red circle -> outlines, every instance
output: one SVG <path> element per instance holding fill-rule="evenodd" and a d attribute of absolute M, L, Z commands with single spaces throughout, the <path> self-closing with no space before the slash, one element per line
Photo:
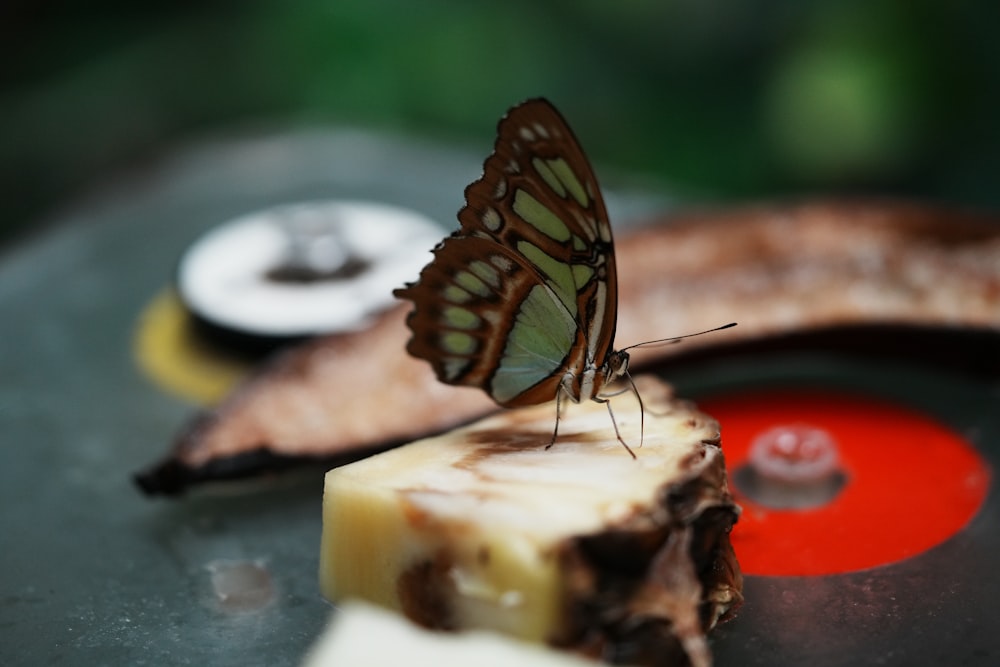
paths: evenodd
<path fill-rule="evenodd" d="M 947 540 L 966 525 L 984 502 L 990 482 L 990 471 L 984 459 L 958 435 L 921 413 L 878 399 L 822 390 L 786 389 L 727 395 L 699 401 L 700 408 L 717 419 L 722 427 L 722 444 L 730 476 L 730 487 L 744 511 L 732 533 L 732 542 L 742 569 L 746 574 L 779 576 L 822 575 L 861 570 L 909 558 Z M 732 483 L 732 473 L 746 463 L 751 443 L 757 435 L 773 427 L 799 422 L 826 430 L 836 441 L 847 483 L 835 498 L 823 506 L 802 510 L 782 510 L 765 507 L 750 500 Z"/>

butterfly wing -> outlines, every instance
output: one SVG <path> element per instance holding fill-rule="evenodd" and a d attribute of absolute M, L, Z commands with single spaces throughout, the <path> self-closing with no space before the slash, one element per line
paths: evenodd
<path fill-rule="evenodd" d="M 499 124 L 494 153 L 485 161 L 483 177 L 465 189 L 466 205 L 458 214 L 464 234 L 486 235 L 524 257 L 526 262 L 536 267 L 584 332 L 587 359 L 601 364 L 612 347 L 616 323 L 617 307 L 616 271 L 611 230 L 606 208 L 593 170 L 572 130 L 557 110 L 545 99 L 533 99 L 511 109 Z"/>
<path fill-rule="evenodd" d="M 545 100 L 535 99 L 513 108 L 499 123 L 495 152 L 485 161 L 483 177 L 466 188 L 466 206 L 458 213 L 462 228 L 435 250 L 435 258 L 423 271 L 418 282 L 395 293 L 417 304 L 408 321 L 414 335 L 407 347 L 411 354 L 429 360 L 442 382 L 482 387 L 501 405 L 514 406 L 553 400 L 567 373 L 574 380 L 570 392 L 578 399 L 583 369 L 602 364 L 610 350 L 615 330 L 617 289 L 612 238 L 606 212 L 594 174 L 576 139 L 558 112 Z"/>
<path fill-rule="evenodd" d="M 578 344 L 579 333 L 576 323 L 560 300 L 531 265 L 502 245 L 482 237 L 457 235 L 447 238 L 435 251 L 435 259 L 423 269 L 418 282 L 396 292 L 397 296 L 413 300 L 417 306 L 406 321 L 414 334 L 406 347 L 412 355 L 429 361 L 440 379 L 446 383 L 482 387 L 501 405 L 510 406 L 531 404 L 552 400 L 562 378 L 561 370 L 569 350 Z"/>

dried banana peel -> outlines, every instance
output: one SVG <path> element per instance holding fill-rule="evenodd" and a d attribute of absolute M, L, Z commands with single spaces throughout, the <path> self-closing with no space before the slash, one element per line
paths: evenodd
<path fill-rule="evenodd" d="M 901 203 L 813 202 L 672 215 L 660 224 L 616 238 L 619 274 L 618 344 L 624 345 L 697 331 L 735 320 L 740 325 L 725 334 L 688 339 L 683 345 L 633 349 L 630 369 L 648 367 L 658 360 L 803 332 L 890 325 L 904 328 L 880 337 L 879 355 L 912 354 L 923 363 L 952 353 L 963 365 L 996 373 L 997 363 L 981 353 L 1000 331 L 1000 228 L 996 217 Z M 402 306 L 381 317 L 366 331 L 318 338 L 294 348 L 268 364 L 217 407 L 188 424 L 165 459 L 136 477 L 141 488 L 149 494 L 175 494 L 204 481 L 246 476 L 319 459 L 338 462 L 358 459 L 376 450 L 448 429 L 496 409 L 484 392 L 440 384 L 427 364 L 406 354 L 405 347 L 410 334 L 403 322 L 409 307 Z M 990 337 L 974 348 L 966 345 L 929 346 L 911 338 L 920 330 L 979 332 Z M 835 334 L 824 345 L 845 346 L 849 338 Z"/>

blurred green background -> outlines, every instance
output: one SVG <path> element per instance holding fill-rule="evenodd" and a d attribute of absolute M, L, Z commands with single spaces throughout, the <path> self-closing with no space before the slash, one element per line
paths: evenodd
<path fill-rule="evenodd" d="M 0 9 L 0 38 L 5 54 L 0 63 L 0 194 L 4 198 L 0 243 L 32 230 L 82 193 L 183 145 L 218 134 L 254 128 L 343 123 L 403 132 L 485 149 L 498 118 L 509 105 L 531 95 L 548 95 L 569 118 L 595 161 L 650 175 L 681 199 L 728 201 L 817 193 L 888 194 L 988 207 L 1000 204 L 996 176 L 1000 171 L 1000 2 L 917 0 L 862 2 L 827 0 L 697 0 L 597 2 L 593 0 L 511 0 L 501 3 L 383 0 L 120 1 L 11 0 Z"/>

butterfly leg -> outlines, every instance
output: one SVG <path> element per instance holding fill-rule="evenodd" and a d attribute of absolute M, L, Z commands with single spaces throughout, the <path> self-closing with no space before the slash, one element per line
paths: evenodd
<path fill-rule="evenodd" d="M 611 413 L 610 402 L 606 399 L 631 391 L 635 396 L 639 405 L 640 411 L 640 449 L 643 445 L 644 439 L 644 419 L 646 410 L 641 396 L 630 374 L 626 371 L 625 376 L 628 380 L 629 386 L 620 389 L 612 393 L 602 395 L 592 399 L 598 402 L 607 403 L 609 412 Z M 618 438 L 630 453 L 633 453 L 633 458 L 635 458 L 634 454 L 630 448 L 623 442 L 619 434 Z M 617 424 L 615 424 L 616 435 L 618 433 Z M 615 422 L 613 414 L 611 414 L 612 422 Z"/>
<path fill-rule="evenodd" d="M 621 435 L 611 407 L 611 402 L 606 398 L 596 396 L 591 399 L 596 402 L 606 404 L 617 438 L 620 443 L 626 450 L 630 454 L 633 459 L 637 458 L 634 452 L 624 440 Z"/>
<path fill-rule="evenodd" d="M 546 450 L 550 448 L 554 445 L 558 434 L 559 422 L 560 421 L 562 404 L 564 390 L 561 384 L 556 392 L 556 416 L 554 429 L 550 443 L 546 446 Z"/>

